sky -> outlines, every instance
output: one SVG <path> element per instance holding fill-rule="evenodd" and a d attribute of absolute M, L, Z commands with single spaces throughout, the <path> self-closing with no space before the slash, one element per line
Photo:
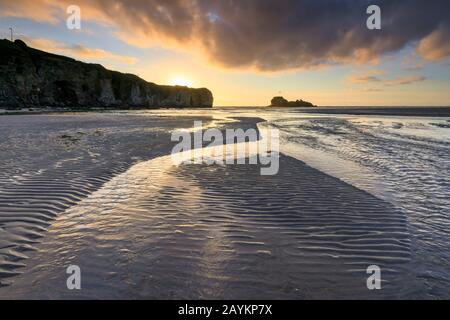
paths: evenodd
<path fill-rule="evenodd" d="M 0 38 L 10 38 L 9 27 L 13 28 L 15 37 L 23 40 L 31 47 L 72 57 L 82 61 L 101 64 L 109 69 L 136 74 L 148 81 L 160 84 L 174 84 L 209 88 L 213 93 L 216 106 L 268 106 L 272 97 L 281 95 L 290 100 L 302 99 L 323 106 L 450 106 L 450 0 L 377 0 L 147 0 L 0 0 Z M 381 30 L 368 30 L 366 23 L 370 15 L 365 11 L 373 3 L 381 8 Z M 67 28 L 67 19 L 73 17 L 67 11 L 70 5 L 79 6 L 81 15 L 81 29 Z"/>

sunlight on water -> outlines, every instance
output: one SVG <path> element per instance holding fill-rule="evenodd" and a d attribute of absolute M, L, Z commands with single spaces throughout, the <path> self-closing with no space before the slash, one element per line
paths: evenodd
<path fill-rule="evenodd" d="M 376 116 L 356 116 L 334 115 L 306 116 L 293 114 L 286 115 L 269 115 L 269 125 L 281 130 L 281 152 L 301 160 L 318 169 L 390 202 L 405 212 L 412 225 L 412 232 L 417 241 L 415 248 L 419 269 L 428 270 L 420 276 L 428 279 L 429 293 L 436 296 L 445 295 L 450 285 L 450 278 L 442 275 L 450 271 L 450 253 L 447 247 L 450 224 L 450 120 L 443 118 Z"/>
<path fill-rule="evenodd" d="M 448 297 L 450 284 L 449 218 L 450 212 L 450 121 L 444 118 L 302 114 L 292 110 L 220 110 L 192 110 L 187 118 L 185 111 L 165 110 L 126 112 L 81 117 L 73 130 L 68 130 L 63 120 L 73 123 L 71 117 L 55 119 L 31 118 L 40 125 L 31 126 L 21 118 L 20 124 L 30 132 L 4 141 L 6 160 L 33 150 L 39 157 L 17 163 L 4 161 L 0 178 L 0 203 L 3 241 L 0 250 L 0 296 L 17 297 L 142 298 L 267 298 L 420 297 Z M 204 129 L 238 127 L 242 125 L 238 118 L 261 118 L 258 127 L 264 139 L 226 147 L 214 146 L 171 156 L 170 134 L 176 131 L 195 133 L 194 118 L 206 118 Z M 236 165 L 236 160 L 260 155 L 259 144 L 267 145 L 265 131 L 278 128 L 280 135 L 279 174 L 272 176 L 261 176 L 261 165 Z M 62 270 L 71 263 L 83 266 L 85 292 L 68 292 L 64 286 L 66 274 Z M 376 263 L 383 268 L 383 291 L 376 296 L 365 288 L 366 266 Z M 78 128 L 86 124 L 87 117 L 93 126 L 80 135 Z M 48 121 L 57 122 L 64 134 L 54 132 L 55 124 L 47 125 Z M 67 132 L 76 138 L 68 142 L 62 138 Z M 21 147 L 27 141 L 23 150 L 11 148 L 16 143 Z M 223 160 L 231 165 L 217 165 Z M 202 159 L 217 163 L 208 165 Z M 13 198 L 17 207 L 9 205 Z M 99 141 L 108 147 L 99 148 Z M 253 119 L 246 124 L 254 127 Z M 40 134 L 31 133 L 38 127 Z"/>
<path fill-rule="evenodd" d="M 405 212 L 412 226 L 411 232 L 416 238 L 415 250 L 418 270 L 426 270 L 418 277 L 423 277 L 428 285 L 427 295 L 436 296 L 448 295 L 450 262 L 450 252 L 448 246 L 450 219 L 450 124 L 449 118 L 390 116 L 367 116 L 312 114 L 299 113 L 295 110 L 244 110 L 233 109 L 212 111 L 216 115 L 260 117 L 267 121 L 258 123 L 258 128 L 276 128 L 280 130 L 280 152 L 305 162 L 309 165 L 389 202 Z"/>

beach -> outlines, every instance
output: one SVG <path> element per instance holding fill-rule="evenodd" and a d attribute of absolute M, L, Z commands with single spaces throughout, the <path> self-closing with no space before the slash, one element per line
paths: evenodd
<path fill-rule="evenodd" d="M 304 114 L 302 110 L 279 111 L 222 109 L 186 111 L 165 110 L 37 115 L 10 115 L 0 117 L 1 154 L 0 191 L 0 298 L 63 299 L 381 299 L 450 298 L 446 276 L 449 264 L 448 236 L 443 226 L 448 225 L 448 182 L 449 162 L 448 119 L 442 114 L 418 118 L 384 114 L 362 115 Z M 232 128 L 276 128 L 280 130 L 280 149 L 279 170 L 276 175 L 261 176 L 260 165 L 173 164 L 170 154 L 175 142 L 170 140 L 173 130 L 192 130 L 194 120 L 202 120 L 205 126 L 224 130 Z M 66 267 L 77 264 L 82 269 L 82 290 L 68 290 Z M 367 267 L 378 265 L 382 271 L 382 290 L 367 290 Z"/>

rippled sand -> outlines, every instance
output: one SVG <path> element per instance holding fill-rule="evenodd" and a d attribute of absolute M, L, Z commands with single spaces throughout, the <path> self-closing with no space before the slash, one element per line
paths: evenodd
<path fill-rule="evenodd" d="M 1 117 L 0 133 L 7 138 L 1 144 L 2 169 L 0 173 L 0 283 L 0 298 L 71 298 L 238 299 L 407 298 L 422 297 L 423 284 L 418 280 L 411 249 L 415 242 L 408 216 L 392 204 L 311 167 L 296 159 L 281 155 L 279 175 L 261 177 L 259 165 L 174 165 L 167 153 L 171 151 L 170 131 L 176 128 L 190 128 L 194 118 L 127 115 L 89 115 Z M 82 274 L 82 291 L 69 291 L 66 286 L 66 268 L 73 263 L 81 267 Z M 382 269 L 382 290 L 368 291 L 366 267 L 377 264 Z M 256 120 L 248 118 L 239 123 L 205 118 L 220 127 L 255 127 Z"/>
<path fill-rule="evenodd" d="M 139 164 L 108 182 L 105 186 L 66 212 L 54 223 L 40 248 L 42 253 L 29 261 L 29 268 L 8 291 L 8 297 L 45 298 L 206 298 L 256 298 L 360 298 L 401 297 L 406 291 L 410 241 L 406 219 L 390 205 L 368 194 L 311 168 L 292 158 L 282 157 L 279 176 L 260 176 L 258 166 L 231 166 L 167 165 L 168 159 L 161 158 Z M 366 289 L 366 268 L 373 264 L 379 265 L 383 271 L 383 290 L 375 293 Z M 65 268 L 72 263 L 82 268 L 82 290 L 75 293 L 67 290 Z"/>
<path fill-rule="evenodd" d="M 0 116 L 0 286 L 7 286 L 15 276 L 20 274 L 27 258 L 35 252 L 42 236 L 57 216 L 96 190 L 113 177 L 125 171 L 134 163 L 170 153 L 171 148 L 170 135 L 171 129 L 191 127 L 195 118 L 159 117 L 146 117 L 137 115 L 107 114 L 72 114 L 68 115 Z M 211 117 L 203 117 L 207 124 Z"/>
<path fill-rule="evenodd" d="M 339 178 L 392 204 L 406 216 L 410 224 L 410 233 L 415 242 L 412 248 L 413 264 L 417 273 L 415 282 L 425 285 L 420 296 L 428 298 L 450 298 L 450 249 L 449 245 L 450 209 L 450 118 L 431 117 L 433 112 L 425 113 L 420 117 L 381 116 L 329 115 L 301 115 L 294 113 L 281 116 L 275 116 L 270 124 L 282 130 L 281 152 L 303 160 L 323 172 Z"/>

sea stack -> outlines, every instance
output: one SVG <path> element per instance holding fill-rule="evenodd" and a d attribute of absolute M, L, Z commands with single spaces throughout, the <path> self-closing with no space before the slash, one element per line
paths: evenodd
<path fill-rule="evenodd" d="M 316 107 L 315 105 L 310 102 L 302 100 L 302 99 L 294 101 L 289 101 L 284 98 L 285 97 L 277 96 L 279 97 L 275 97 L 271 100 L 271 104 L 270 107 Z"/>

